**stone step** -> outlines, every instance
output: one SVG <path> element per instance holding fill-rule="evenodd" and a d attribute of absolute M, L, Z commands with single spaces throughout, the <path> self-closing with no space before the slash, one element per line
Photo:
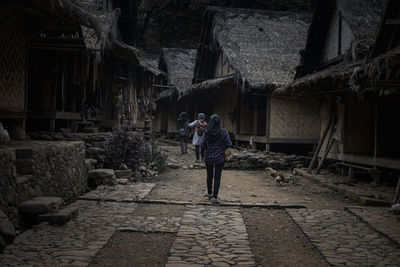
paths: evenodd
<path fill-rule="evenodd" d="M 78 207 L 68 207 L 58 211 L 39 215 L 38 218 L 39 222 L 47 222 L 54 225 L 62 225 L 74 218 L 78 215 L 79 209 Z"/>
<path fill-rule="evenodd" d="M 52 212 L 56 210 L 63 204 L 63 200 L 61 198 L 55 197 L 36 197 L 24 202 L 19 205 L 19 209 L 20 213 L 27 215 L 38 215 Z"/>
<path fill-rule="evenodd" d="M 95 169 L 95 167 L 98 161 L 96 159 L 90 158 L 85 158 L 85 165 L 87 170 L 89 171 Z"/>
<path fill-rule="evenodd" d="M 114 170 L 115 175 L 117 179 L 129 179 L 132 175 L 132 170 L 130 169 L 126 169 L 128 170 Z"/>
<path fill-rule="evenodd" d="M 88 186 L 91 188 L 95 188 L 99 185 L 101 184 L 114 185 L 116 184 L 116 179 L 115 175 L 114 170 L 110 169 L 96 169 L 88 171 Z"/>

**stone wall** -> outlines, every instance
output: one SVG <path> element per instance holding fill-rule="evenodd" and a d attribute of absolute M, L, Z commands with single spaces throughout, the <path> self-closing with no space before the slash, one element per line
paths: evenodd
<path fill-rule="evenodd" d="M 17 208 L 18 204 L 31 198 L 37 196 L 48 196 L 61 197 L 67 203 L 76 199 L 78 194 L 87 190 L 87 171 L 85 165 L 85 147 L 83 142 L 24 142 L 16 144 L 13 148 L 5 149 L 0 149 L 0 190 L 1 194 L 0 201 L 0 207 L 14 223 L 18 223 L 18 212 Z"/>
<path fill-rule="evenodd" d="M 291 170 L 297 168 L 308 166 L 312 158 L 308 157 L 299 155 L 287 155 L 282 153 L 268 152 L 260 152 L 242 151 L 231 149 L 230 152 L 231 160 L 225 163 L 225 168 L 230 169 L 263 169 L 267 167 L 270 167 L 277 170 Z"/>

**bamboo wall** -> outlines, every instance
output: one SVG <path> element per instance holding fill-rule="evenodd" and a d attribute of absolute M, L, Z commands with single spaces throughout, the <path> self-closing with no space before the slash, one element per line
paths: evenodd
<path fill-rule="evenodd" d="M 15 111 L 21 111 L 25 109 L 25 82 L 26 60 L 26 31 L 24 18 L 20 15 L 17 15 L 8 20 L 0 25 L 0 109 Z M 5 17 L 9 15 L 5 9 L 0 12 L 1 17 Z M 8 10 L 10 14 L 14 10 Z"/>
<path fill-rule="evenodd" d="M 283 97 L 272 97 L 270 104 L 270 138 L 305 139 L 318 139 L 320 131 L 321 118 L 320 117 L 320 104 L 315 100 L 303 98 Z"/>
<path fill-rule="evenodd" d="M 235 109 L 237 102 L 237 89 L 234 87 L 223 90 L 219 90 L 220 93 L 222 93 L 221 97 L 217 99 L 215 103 L 213 103 L 213 113 L 218 114 L 221 118 L 221 126 L 227 130 L 227 131 L 232 133 L 236 133 L 237 126 L 236 125 L 237 123 L 235 115 Z"/>

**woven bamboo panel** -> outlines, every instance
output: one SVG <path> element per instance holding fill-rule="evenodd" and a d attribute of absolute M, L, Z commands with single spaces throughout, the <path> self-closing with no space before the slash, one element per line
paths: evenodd
<path fill-rule="evenodd" d="M 25 106 L 25 83 L 26 51 L 25 25 L 22 17 L 17 16 L 1 25 L 0 26 L 0 107 L 4 109 L 19 110 L 23 110 Z"/>
<path fill-rule="evenodd" d="M 283 97 L 273 97 L 271 100 L 271 105 L 270 109 L 271 113 L 270 132 L 270 138 L 297 138 L 295 139 L 304 138 L 318 138 L 320 130 L 320 107 L 319 103 L 313 100 L 307 99 Z"/>

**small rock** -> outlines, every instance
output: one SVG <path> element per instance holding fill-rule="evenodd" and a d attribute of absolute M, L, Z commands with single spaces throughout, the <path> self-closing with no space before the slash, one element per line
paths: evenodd
<path fill-rule="evenodd" d="M 390 213 L 394 214 L 398 215 L 396 214 L 400 214 L 400 204 L 396 204 L 392 206 L 390 210 Z"/>

